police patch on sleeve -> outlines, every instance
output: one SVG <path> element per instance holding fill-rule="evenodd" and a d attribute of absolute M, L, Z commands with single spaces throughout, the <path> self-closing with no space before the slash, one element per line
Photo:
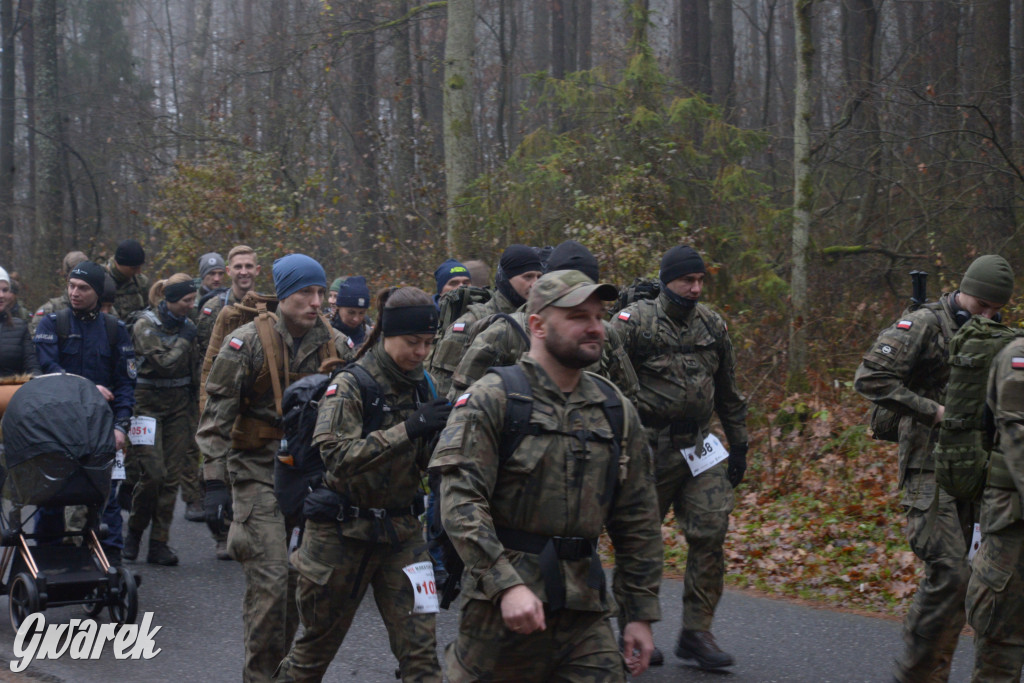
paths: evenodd
<path fill-rule="evenodd" d="M 900 320 L 896 326 L 898 329 L 905 330 L 910 330 L 913 324 L 913 322 L 909 320 Z"/>
<path fill-rule="evenodd" d="M 126 368 L 128 376 L 132 379 L 136 379 L 138 373 L 136 360 L 133 358 L 126 360 Z"/>
<path fill-rule="evenodd" d="M 244 346 L 244 341 L 236 337 L 232 337 L 229 343 L 230 348 L 235 350 L 239 350 Z"/>

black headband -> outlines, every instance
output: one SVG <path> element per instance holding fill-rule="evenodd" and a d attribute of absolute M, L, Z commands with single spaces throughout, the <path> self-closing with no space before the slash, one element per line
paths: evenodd
<path fill-rule="evenodd" d="M 164 297 L 167 302 L 174 303 L 179 301 L 184 297 L 196 291 L 195 283 L 192 279 L 185 281 L 172 284 L 166 285 L 164 289 Z"/>
<path fill-rule="evenodd" d="M 432 303 L 427 305 L 384 307 L 381 319 L 381 330 L 384 337 L 407 335 L 428 334 L 436 334 L 438 326 L 438 311 Z"/>

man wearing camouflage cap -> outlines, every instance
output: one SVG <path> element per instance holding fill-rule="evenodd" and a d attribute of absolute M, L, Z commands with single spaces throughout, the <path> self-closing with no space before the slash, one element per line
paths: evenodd
<path fill-rule="evenodd" d="M 912 550 L 925 565 L 924 575 L 905 618 L 903 628 L 904 649 L 896 663 L 895 679 L 901 683 L 947 681 L 959 634 L 965 622 L 964 602 L 970 570 L 966 557 L 973 523 L 969 506 L 958 506 L 956 500 L 943 490 L 936 495 L 934 450 L 944 411 L 941 401 L 949 378 L 946 349 L 951 336 L 975 314 L 994 320 L 1013 293 L 1013 272 L 1006 260 L 996 254 L 978 257 L 964 273 L 959 290 L 907 312 L 882 331 L 864 357 L 855 375 L 855 389 L 879 407 L 899 415 L 899 485 L 903 492 L 902 505 L 907 516 L 906 536 Z"/>
<path fill-rule="evenodd" d="M 655 494 L 651 459 L 637 412 L 620 391 L 604 379 L 581 370 L 599 359 L 604 340 L 604 302 L 616 298 L 615 287 L 595 283 L 578 271 L 553 271 L 535 283 L 527 303 L 528 323 L 533 340 L 528 356 L 512 367 L 486 375 L 458 399 L 430 463 L 441 473 L 441 517 L 466 568 L 462 578 L 464 604 L 457 639 L 445 652 L 449 680 L 534 681 L 562 680 L 625 681 L 625 664 L 634 676 L 646 670 L 653 647 L 650 623 L 660 618 L 658 594 L 663 559 L 659 519 L 649 502 Z M 597 538 L 606 527 L 616 548 L 614 590 L 624 624 L 624 662 L 608 620 L 613 605 L 597 555 Z M 511 391 L 522 401 L 523 391 L 508 388 L 511 381 L 529 388 L 529 426 L 517 444 L 507 424 Z"/>
<path fill-rule="evenodd" d="M 704 288 L 705 267 L 702 257 L 690 246 L 676 246 L 664 253 L 659 272 L 660 292 L 656 299 L 637 300 L 614 316 L 612 325 L 623 337 L 624 347 L 639 378 L 638 407 L 655 458 L 660 519 L 672 508 L 689 547 L 683 593 L 683 625 L 675 651 L 678 657 L 708 670 L 732 666 L 734 658 L 719 648 L 710 628 L 724 588 L 725 561 L 723 547 L 734 502 L 734 489 L 744 478 L 747 451 L 746 400 L 740 393 L 735 376 L 735 357 L 725 321 L 718 313 L 699 301 Z M 717 413 L 729 450 L 710 431 L 711 418 Z"/>

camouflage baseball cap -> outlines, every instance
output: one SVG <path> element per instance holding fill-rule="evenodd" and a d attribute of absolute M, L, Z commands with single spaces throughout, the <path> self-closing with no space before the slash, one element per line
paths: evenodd
<path fill-rule="evenodd" d="M 574 307 L 586 301 L 591 295 L 596 294 L 604 301 L 611 301 L 616 299 L 618 295 L 616 288 L 608 283 L 597 284 L 586 275 L 576 270 L 561 270 L 549 272 L 535 282 L 530 292 L 527 307 L 527 314 L 535 314 L 550 305 L 562 308 Z"/>

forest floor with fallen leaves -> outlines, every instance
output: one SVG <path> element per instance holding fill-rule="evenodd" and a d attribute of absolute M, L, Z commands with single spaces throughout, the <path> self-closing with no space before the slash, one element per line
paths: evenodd
<path fill-rule="evenodd" d="M 897 445 L 871 439 L 867 424 L 868 404 L 848 387 L 838 387 L 819 396 L 793 396 L 777 399 L 770 410 L 751 408 L 749 469 L 738 492 L 725 547 L 728 585 L 832 607 L 897 616 L 905 613 L 921 576 L 921 566 L 903 538 L 903 517 L 897 485 Z M 666 576 L 683 576 L 686 560 L 686 542 L 670 512 L 663 524 Z"/>

